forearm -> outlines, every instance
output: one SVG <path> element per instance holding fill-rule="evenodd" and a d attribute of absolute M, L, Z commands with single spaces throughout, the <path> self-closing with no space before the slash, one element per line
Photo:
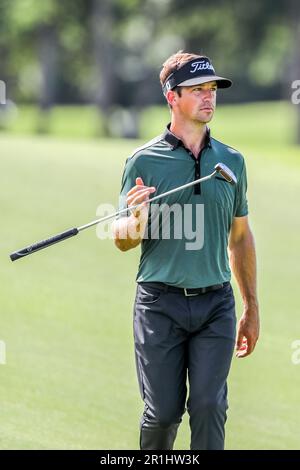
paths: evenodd
<path fill-rule="evenodd" d="M 257 292 L 256 255 L 254 238 L 252 233 L 249 228 L 248 232 L 239 239 L 229 244 L 229 255 L 231 268 L 236 279 L 240 290 L 244 305 L 247 307 L 253 306 L 258 308 Z"/>
<path fill-rule="evenodd" d="M 127 251 L 134 248 L 140 244 L 142 240 L 144 234 L 145 228 L 145 223 L 142 223 L 138 218 L 133 215 L 128 217 L 124 217 L 118 220 L 114 221 L 112 228 L 114 238 L 114 242 L 117 248 L 123 251 Z"/>

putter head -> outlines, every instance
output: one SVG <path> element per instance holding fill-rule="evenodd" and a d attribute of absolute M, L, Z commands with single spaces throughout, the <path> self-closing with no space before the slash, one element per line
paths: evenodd
<path fill-rule="evenodd" d="M 224 177 L 226 181 L 232 184 L 236 184 L 237 183 L 237 179 L 233 172 L 223 163 L 217 163 L 214 168 L 214 169 Z"/>

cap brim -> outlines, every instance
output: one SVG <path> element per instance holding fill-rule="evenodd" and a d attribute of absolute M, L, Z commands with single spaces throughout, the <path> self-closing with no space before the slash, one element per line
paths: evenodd
<path fill-rule="evenodd" d="M 211 76 L 207 76 L 197 77 L 187 80 L 178 84 L 177 86 L 191 86 L 205 83 L 213 81 L 216 81 L 217 83 L 218 88 L 228 88 L 232 85 L 232 81 L 226 78 L 212 75 Z"/>

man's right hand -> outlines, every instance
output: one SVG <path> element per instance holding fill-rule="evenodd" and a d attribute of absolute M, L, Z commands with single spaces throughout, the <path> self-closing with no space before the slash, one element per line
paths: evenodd
<path fill-rule="evenodd" d="M 153 187 L 149 187 L 145 186 L 142 178 L 138 177 L 136 180 L 136 184 L 127 194 L 126 202 L 129 208 L 138 204 L 140 205 L 136 208 L 131 210 L 131 215 L 128 217 L 124 217 L 118 220 L 114 221 L 112 229 L 116 246 L 122 251 L 126 251 L 130 249 L 134 248 L 140 244 L 148 221 L 149 203 L 145 201 L 149 199 L 150 194 L 157 190 Z"/>
<path fill-rule="evenodd" d="M 143 181 L 141 177 L 136 177 L 136 185 L 127 193 L 127 197 L 126 201 L 128 206 L 134 206 L 140 204 L 137 208 L 131 211 L 134 216 L 139 220 L 139 222 L 143 224 L 147 222 L 148 219 L 149 203 L 144 202 L 149 199 L 150 194 L 154 193 L 157 189 L 154 187 L 145 186 Z"/>

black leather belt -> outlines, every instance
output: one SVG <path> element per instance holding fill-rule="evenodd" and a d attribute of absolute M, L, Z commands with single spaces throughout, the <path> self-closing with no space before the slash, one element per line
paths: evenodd
<path fill-rule="evenodd" d="M 229 285 L 230 283 L 231 282 L 227 282 L 200 288 L 182 288 L 165 284 L 164 283 L 156 282 L 142 282 L 139 284 L 143 285 L 143 284 L 147 286 L 160 289 L 164 291 L 165 292 L 170 292 L 179 293 L 185 295 L 186 297 L 200 295 L 200 294 L 204 294 L 208 292 L 218 290 Z"/>

